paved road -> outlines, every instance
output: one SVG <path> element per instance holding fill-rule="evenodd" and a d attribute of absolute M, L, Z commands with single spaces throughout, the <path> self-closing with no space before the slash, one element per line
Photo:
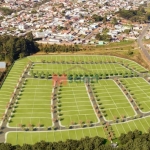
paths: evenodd
<path fill-rule="evenodd" d="M 89 34 L 84 38 L 84 40 L 88 40 L 89 39 L 95 34 L 97 34 L 100 28 L 101 27 L 99 27 L 95 29 Z"/>
<path fill-rule="evenodd" d="M 147 50 L 144 45 L 143 46 L 142 40 L 144 37 L 146 33 L 150 26 L 150 22 L 142 31 L 138 39 L 137 40 L 139 46 L 141 50 L 147 59 L 150 61 L 150 56 Z"/>

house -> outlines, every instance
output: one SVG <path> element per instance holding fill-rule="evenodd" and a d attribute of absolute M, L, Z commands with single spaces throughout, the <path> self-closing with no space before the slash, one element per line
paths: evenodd
<path fill-rule="evenodd" d="M 19 24 L 18 29 L 20 30 L 24 30 L 28 28 L 29 27 L 25 24 Z"/>
<path fill-rule="evenodd" d="M 6 70 L 6 62 L 0 62 L 0 71 L 2 72 Z"/>
<path fill-rule="evenodd" d="M 104 41 L 98 41 L 98 45 L 104 45 Z"/>

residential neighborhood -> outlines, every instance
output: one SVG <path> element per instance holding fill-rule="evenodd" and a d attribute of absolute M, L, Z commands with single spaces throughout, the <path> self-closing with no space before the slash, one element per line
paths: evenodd
<path fill-rule="evenodd" d="M 42 0 L 33 0 L 29 2 L 29 0 L 17 0 L 19 1 L 11 0 L 5 0 L 5 3 L 1 3 L 1 7 L 7 8 L 15 10 L 12 14 L 4 17 L 0 22 L 0 35 L 7 34 L 18 36 L 22 36 L 31 31 L 34 36 L 34 38 L 39 40 L 38 42 L 44 43 L 69 44 L 97 44 L 102 45 L 106 43 L 105 41 L 96 39 L 96 34 L 101 34 L 106 31 L 106 34 L 111 37 L 111 42 L 118 42 L 122 40 L 137 39 L 139 33 L 145 25 L 145 23 L 132 23 L 126 20 L 119 17 L 116 13 L 121 9 L 130 10 L 136 10 L 140 5 L 147 4 L 147 0 L 139 1 L 141 0 L 111 0 L 111 4 L 109 0 L 79 0 L 75 1 L 71 0 L 54 0 L 40 4 L 42 5 L 36 6 L 34 5 L 42 2 Z M 104 19 L 97 21 L 93 20 L 93 15 L 100 16 Z M 18 9 L 21 8 L 21 10 Z M 3 16 L 3 14 L 0 15 Z"/>

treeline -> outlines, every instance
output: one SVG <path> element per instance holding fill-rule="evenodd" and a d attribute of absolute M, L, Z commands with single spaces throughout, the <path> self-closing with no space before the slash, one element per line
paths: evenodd
<path fill-rule="evenodd" d="M 25 144 L 22 146 L 17 145 L 15 146 L 11 146 L 13 145 L 6 143 L 5 145 L 4 143 L 0 144 L 0 150 L 32 150 L 107 150 L 112 149 L 110 145 L 105 145 L 106 143 L 106 139 L 97 136 L 92 138 L 86 137 L 79 140 L 75 140 L 69 139 L 64 142 L 61 141 L 57 142 L 47 142 L 43 141 L 36 143 L 33 145 Z"/>
<path fill-rule="evenodd" d="M 0 38 L 0 61 L 6 61 L 6 62 L 11 64 L 16 59 L 25 57 L 29 55 L 31 55 L 39 51 L 42 51 L 47 53 L 62 52 L 76 52 L 81 50 L 81 48 L 77 45 L 68 45 L 46 44 L 40 44 L 36 43 L 33 39 L 33 36 L 31 32 L 30 31 L 27 35 L 20 37 L 9 35 L 1 35 Z"/>
<path fill-rule="evenodd" d="M 115 149 L 120 150 L 149 150 L 150 148 L 150 134 L 149 130 L 148 133 L 143 133 L 137 130 L 133 131 L 130 131 L 126 134 L 121 134 L 121 135 L 117 140 L 119 145 L 114 148 L 106 139 L 97 136 L 95 137 L 90 138 L 88 137 L 82 138 L 79 140 L 75 140 L 69 139 L 64 142 L 61 141 L 57 142 L 46 142 L 44 141 L 38 142 L 33 145 L 27 144 L 23 144 L 23 146 L 18 145 L 12 146 L 11 144 L 7 143 L 1 143 L 0 146 L 0 150 L 111 150 Z"/>
<path fill-rule="evenodd" d="M 145 7 L 140 7 L 136 10 L 128 10 L 122 9 L 118 12 L 119 16 L 125 19 L 129 20 L 133 22 L 138 22 L 142 23 L 147 21 L 150 17 L 150 13 L 146 13 L 145 9 L 143 8 Z"/>
<path fill-rule="evenodd" d="M 38 46 L 39 50 L 47 53 L 62 52 L 76 52 L 81 50 L 78 45 L 64 45 L 66 44 L 62 45 L 52 44 L 53 45 L 47 44 L 38 44 Z"/>
<path fill-rule="evenodd" d="M 36 43 L 33 41 L 33 37 L 32 33 L 28 33 L 25 37 L 20 37 L 8 35 L 4 35 L 0 36 L 0 61 L 6 61 L 7 63 L 11 63 L 15 60 L 19 58 L 22 58 L 38 51 L 38 47 Z"/>
<path fill-rule="evenodd" d="M 143 133 L 142 135 L 142 132 L 137 130 L 133 131 L 130 131 L 126 134 L 121 134 L 119 138 L 118 139 L 121 145 L 120 148 L 122 150 L 150 150 L 150 131 L 149 129 L 148 133 Z"/>

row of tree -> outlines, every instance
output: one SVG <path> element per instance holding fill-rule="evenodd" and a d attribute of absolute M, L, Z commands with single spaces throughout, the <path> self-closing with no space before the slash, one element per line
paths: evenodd
<path fill-rule="evenodd" d="M 42 72 L 38 71 L 34 72 L 35 71 L 31 70 L 30 73 L 32 77 L 47 78 L 47 79 L 53 77 L 51 76 L 56 75 L 60 77 L 62 76 L 62 75 L 66 75 L 68 79 L 73 80 L 82 80 L 80 79 L 85 77 L 91 79 L 89 78 L 93 79 L 91 78 L 96 79 L 94 78 L 100 79 L 105 78 L 109 76 L 116 76 L 118 75 L 124 77 L 136 77 L 139 75 L 135 72 L 129 72 L 131 71 L 125 72 L 121 71 L 117 72 L 116 70 L 116 72 L 104 73 L 98 73 L 100 74 L 94 73 L 85 73 L 87 72 L 81 73 L 71 73 L 70 70 L 68 74 L 67 72 L 65 73 L 66 74 L 57 72 L 53 73 L 55 72 L 51 73 L 47 72 L 40 71 Z"/>
<path fill-rule="evenodd" d="M 78 45 L 68 45 L 62 44 L 64 45 L 50 44 L 39 44 L 38 46 L 39 50 L 43 51 L 47 53 L 62 52 L 76 52 L 81 50 L 81 47 L 80 49 Z"/>

